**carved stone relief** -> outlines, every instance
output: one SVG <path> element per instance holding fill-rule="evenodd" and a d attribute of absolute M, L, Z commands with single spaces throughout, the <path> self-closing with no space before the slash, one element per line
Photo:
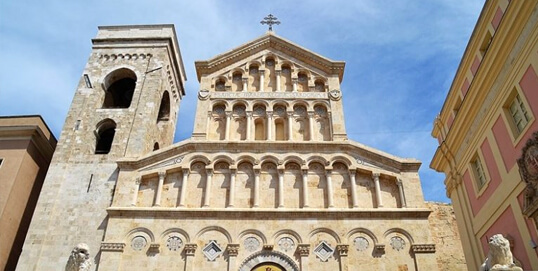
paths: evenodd
<path fill-rule="evenodd" d="M 176 236 L 172 236 L 167 239 L 166 244 L 167 248 L 171 251 L 177 251 L 182 247 L 183 243 L 183 242 L 180 237 Z"/>
<path fill-rule="evenodd" d="M 260 246 L 260 241 L 256 238 L 251 236 L 251 237 L 246 238 L 244 241 L 244 246 L 247 251 L 252 252 L 258 250 Z"/>
<path fill-rule="evenodd" d="M 334 248 L 333 248 L 325 241 L 321 241 L 316 247 L 314 250 L 314 254 L 321 260 L 323 261 L 327 261 L 333 254 L 334 252 Z"/>
<path fill-rule="evenodd" d="M 147 245 L 147 241 L 145 237 L 140 235 L 134 237 L 131 242 L 131 246 L 135 251 L 139 251 L 143 250 L 146 246 Z"/>
<path fill-rule="evenodd" d="M 213 261 L 223 253 L 223 249 L 219 246 L 215 240 L 211 240 L 205 247 L 204 246 L 203 253 L 205 256 L 209 261 Z"/>
<path fill-rule="evenodd" d="M 363 237 L 356 237 L 354 240 L 354 247 L 355 247 L 357 251 L 362 251 L 366 250 L 369 246 L 369 243 L 367 239 Z"/>
<path fill-rule="evenodd" d="M 393 249 L 397 251 L 398 251 L 402 250 L 405 246 L 405 242 L 402 238 L 398 236 L 395 236 L 391 238 L 390 244 Z"/>
<path fill-rule="evenodd" d="M 282 237 L 278 242 L 279 249 L 286 252 L 293 251 L 295 248 L 295 242 L 289 237 Z"/>

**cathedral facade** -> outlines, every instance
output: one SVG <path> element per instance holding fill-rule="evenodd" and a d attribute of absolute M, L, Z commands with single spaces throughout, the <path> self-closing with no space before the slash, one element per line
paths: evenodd
<path fill-rule="evenodd" d="M 349 140 L 346 134 L 342 103 L 345 98 L 340 87 L 346 63 L 328 59 L 282 38 L 270 31 L 255 40 L 208 60 L 194 63 L 200 84 L 195 124 L 191 138 L 175 144 L 173 138 L 181 97 L 186 94 L 183 85 L 186 77 L 173 25 L 100 27 L 89 59 L 76 91 L 19 261 L 18 270 L 57 270 L 66 264 L 71 250 L 77 243 L 86 243 L 90 250 L 90 270 L 294 270 L 441 270 L 436 249 L 435 233 L 428 218 L 432 211 L 424 201 L 418 171 L 421 161 L 397 157 Z"/>

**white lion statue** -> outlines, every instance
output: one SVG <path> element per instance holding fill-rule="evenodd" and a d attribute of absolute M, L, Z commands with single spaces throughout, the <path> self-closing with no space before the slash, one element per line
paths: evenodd
<path fill-rule="evenodd" d="M 80 243 L 74 247 L 69 258 L 64 271 L 89 271 L 92 266 L 92 261 L 90 258 L 89 250 L 89 246 L 84 243 Z"/>
<path fill-rule="evenodd" d="M 510 250 L 510 244 L 508 240 L 504 238 L 502 234 L 496 234 L 489 238 L 489 251 L 487 257 L 485 261 L 481 266 L 479 270 L 482 271 L 508 270 L 513 271 L 522 271 L 522 269 L 514 264 L 513 258 L 512 254 Z"/>

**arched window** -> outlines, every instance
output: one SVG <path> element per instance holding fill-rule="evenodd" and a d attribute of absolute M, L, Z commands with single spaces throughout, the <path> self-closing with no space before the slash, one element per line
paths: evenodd
<path fill-rule="evenodd" d="M 95 154 L 109 154 L 115 134 L 116 124 L 113 120 L 107 119 L 102 121 L 98 124 L 95 132 L 96 138 L 96 143 Z"/>
<path fill-rule="evenodd" d="M 115 71 L 109 74 L 105 79 L 104 85 L 105 89 L 105 97 L 103 105 L 103 108 L 127 108 L 130 106 L 136 85 L 137 78 L 135 73 L 131 70 L 124 68 Z"/>
<path fill-rule="evenodd" d="M 161 100 L 160 109 L 159 107 L 158 117 L 157 121 L 167 121 L 169 120 L 170 112 L 170 100 L 168 91 L 165 91 Z"/>
<path fill-rule="evenodd" d="M 159 150 L 160 147 L 158 142 L 155 142 L 153 147 L 153 151 L 155 151 Z"/>

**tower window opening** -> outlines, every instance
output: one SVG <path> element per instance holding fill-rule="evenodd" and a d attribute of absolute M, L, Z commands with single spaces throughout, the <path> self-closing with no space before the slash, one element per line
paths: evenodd
<path fill-rule="evenodd" d="M 128 69 L 123 68 L 115 71 L 110 74 L 106 77 L 104 85 L 106 92 L 104 101 L 103 108 L 127 108 L 130 106 L 136 85 L 136 76 L 134 72 Z"/>
<path fill-rule="evenodd" d="M 168 91 L 165 91 L 161 100 L 160 108 L 159 109 L 157 121 L 168 121 L 170 116 L 170 100 Z"/>
<path fill-rule="evenodd" d="M 115 134 L 116 125 L 114 121 L 109 119 L 102 122 L 98 127 L 95 133 L 96 135 L 96 143 L 95 154 L 107 154 L 110 152 L 112 144 Z"/>

